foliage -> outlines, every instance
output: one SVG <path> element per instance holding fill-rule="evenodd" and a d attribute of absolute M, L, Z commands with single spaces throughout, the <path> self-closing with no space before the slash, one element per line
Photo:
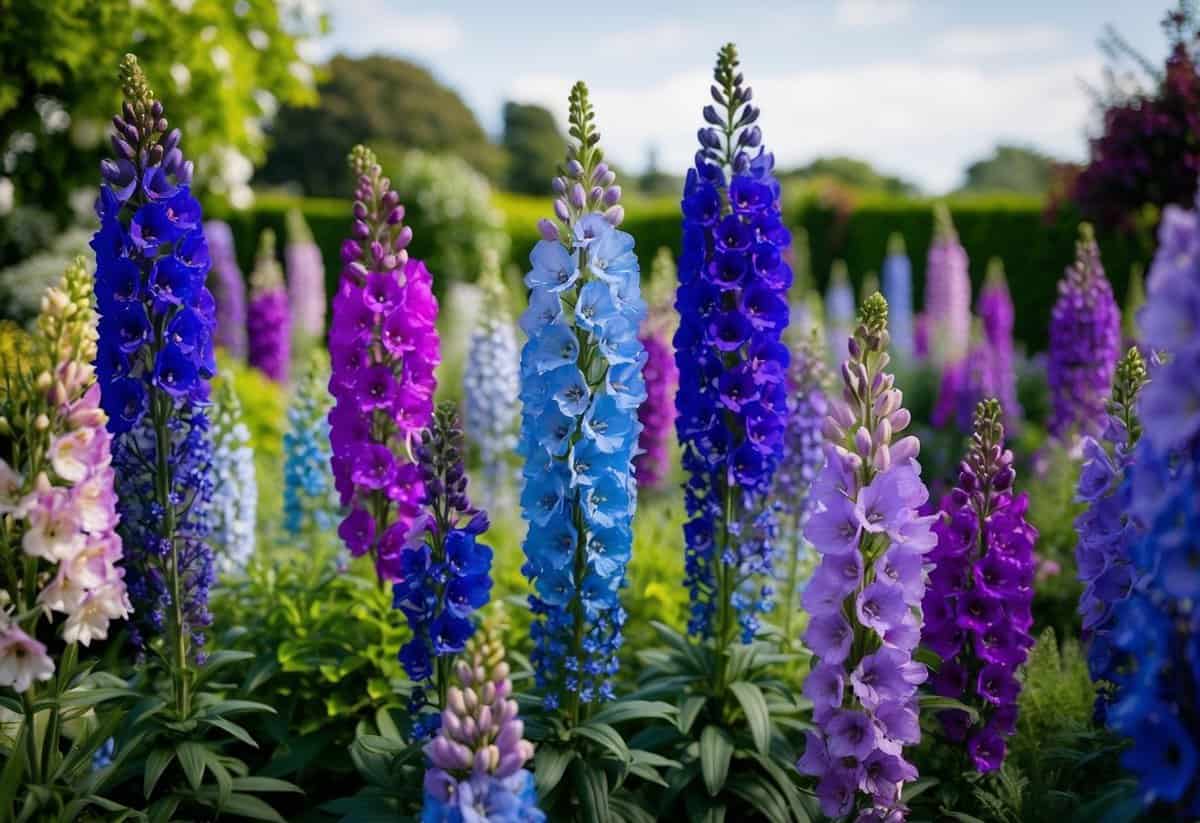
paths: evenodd
<path fill-rule="evenodd" d="M 556 167 L 564 140 L 550 111 L 538 105 L 509 102 L 505 103 L 503 111 L 503 145 L 508 154 L 505 178 L 506 188 L 510 191 L 524 194 L 547 195 L 551 192 L 546 171 Z"/>
<path fill-rule="evenodd" d="M 917 193 L 917 187 L 914 183 L 879 171 L 866 161 L 848 156 L 838 155 L 834 156 L 820 157 L 793 171 L 780 173 L 780 177 L 785 186 L 790 182 L 804 182 L 829 180 L 859 189 L 884 193 L 891 195 L 911 195 Z"/>
<path fill-rule="evenodd" d="M 961 192 L 1010 192 L 1033 195 L 1043 195 L 1047 193 L 1056 164 L 1052 158 L 1030 147 L 1000 143 L 994 149 L 990 156 L 972 163 L 967 167 Z"/>
<path fill-rule="evenodd" d="M 406 60 L 379 55 L 362 58 L 335 56 L 326 67 L 327 77 L 318 86 L 320 101 L 315 110 L 284 105 L 271 131 L 273 144 L 259 178 L 267 183 L 296 183 L 308 195 L 334 196 L 347 193 L 343 161 L 353 145 L 365 143 L 457 155 L 494 180 L 501 170 L 501 153 L 489 141 L 479 122 L 457 93 L 439 82 L 428 70 Z M 385 163 L 385 173 L 394 174 L 397 170 Z"/>
<path fill-rule="evenodd" d="M 1035 462 L 1034 473 L 1026 476 L 1030 499 L 1028 518 L 1040 534 L 1035 550 L 1040 564 L 1034 604 L 1035 634 L 1049 625 L 1061 637 L 1079 636 L 1080 619 L 1077 610 L 1082 589 L 1075 572 L 1074 548 L 1077 538 L 1073 520 L 1084 508 L 1075 501 L 1079 464 L 1063 446 L 1053 441 L 1047 441 Z"/>
<path fill-rule="evenodd" d="M 31 321 L 39 308 L 41 298 L 46 288 L 56 282 L 67 264 L 78 255 L 89 255 L 88 243 L 91 233 L 82 229 L 72 229 L 57 235 L 40 250 L 20 262 L 0 270 L 0 317 L 23 324 Z"/>

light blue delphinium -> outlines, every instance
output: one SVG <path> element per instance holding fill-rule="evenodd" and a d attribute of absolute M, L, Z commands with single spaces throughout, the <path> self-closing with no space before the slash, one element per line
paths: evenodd
<path fill-rule="evenodd" d="M 327 360 L 323 352 L 314 352 L 293 396 L 287 412 L 288 427 L 283 437 L 284 462 L 283 525 L 286 534 L 294 538 L 306 533 L 325 533 L 334 527 L 338 518 L 338 505 L 329 468 L 330 457 L 328 413 L 331 404 L 326 387 L 329 375 Z"/>
<path fill-rule="evenodd" d="M 242 407 L 232 386 L 226 380 L 215 393 L 212 423 L 214 487 L 212 506 L 212 541 L 217 552 L 220 571 L 228 573 L 244 568 L 255 550 L 258 490 L 249 431 L 242 419 Z"/>
<path fill-rule="evenodd" d="M 911 361 L 914 351 L 913 310 L 912 303 L 912 278 L 911 263 L 907 254 L 903 236 L 897 232 L 889 237 L 887 251 L 882 270 L 882 292 L 889 305 L 890 315 L 890 332 L 893 351 L 905 362 Z"/>

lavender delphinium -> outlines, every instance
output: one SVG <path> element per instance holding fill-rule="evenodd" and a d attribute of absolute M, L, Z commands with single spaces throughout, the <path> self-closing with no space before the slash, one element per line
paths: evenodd
<path fill-rule="evenodd" d="M 116 159 L 102 161 L 102 183 L 97 208 L 101 224 L 91 243 L 97 258 L 96 295 L 100 315 L 97 376 L 113 442 L 113 465 L 117 474 L 127 587 L 134 609 L 132 638 L 141 649 L 152 643 L 173 674 L 176 709 L 182 717 L 190 712 L 190 658 L 199 654 L 210 617 L 206 601 L 213 578 L 213 554 L 207 542 L 208 506 L 212 494 L 211 453 L 207 407 L 210 380 L 216 369 L 213 348 L 216 303 L 204 283 L 210 260 L 201 225 L 201 209 L 189 190 L 193 165 L 182 158 L 179 129 L 168 131 L 162 104 L 155 99 L 134 56 L 126 55 L 120 67 L 125 101 L 111 137 Z"/>
<path fill-rule="evenodd" d="M 635 470 L 639 486 L 643 488 L 659 488 L 671 472 L 670 441 L 673 433 L 676 413 L 674 401 L 679 381 L 671 340 L 678 324 L 678 318 L 671 305 L 671 298 L 666 296 L 668 289 L 672 295 L 676 276 L 676 267 L 670 251 L 664 248 L 657 253 L 652 267 L 650 305 L 639 336 L 648 356 L 643 371 L 647 394 L 638 414 L 642 429 L 638 442 L 639 453 L 635 459 Z"/>
<path fill-rule="evenodd" d="M 774 156 L 764 149 L 751 89 L 743 84 L 736 48 L 730 43 L 719 51 L 711 93 L 716 103 L 703 108 L 707 126 L 699 130 L 700 149 L 686 179 L 683 201 L 683 252 L 680 258 L 677 303 L 681 322 L 674 339 L 680 376 L 676 426 L 688 479 L 685 485 L 685 580 L 690 596 L 689 634 L 712 639 L 718 660 L 713 672 L 715 693 L 724 694 L 730 646 L 738 639 L 751 643 L 758 631 L 759 615 L 771 609 L 775 522 L 769 499 L 772 480 L 782 455 L 784 431 L 788 412 L 786 374 L 790 355 L 780 338 L 790 319 L 786 297 L 793 275 L 781 256 L 791 238 L 780 217 L 780 185 L 773 175 Z"/>
<path fill-rule="evenodd" d="M 835 367 L 847 357 L 846 341 L 850 338 L 854 326 L 856 307 L 854 290 L 849 278 L 848 268 L 843 260 L 835 260 L 832 265 L 829 282 L 825 293 L 824 314 L 827 356 Z"/>
<path fill-rule="evenodd" d="M 914 325 L 911 263 L 907 254 L 903 236 L 897 232 L 891 234 L 888 240 L 887 252 L 882 269 L 882 293 L 889 305 L 890 328 L 893 350 L 905 363 L 910 362 L 914 354 Z"/>
<path fill-rule="evenodd" d="M 288 211 L 286 220 L 287 238 L 284 248 L 284 259 L 293 339 L 299 348 L 306 348 L 323 337 L 325 331 L 326 309 L 325 269 L 320 249 L 314 241 L 310 230 L 301 212 L 294 208 Z"/>
<path fill-rule="evenodd" d="M 903 758 L 903 749 L 920 741 L 916 687 L 927 678 L 926 666 L 912 658 L 920 637 L 919 607 L 925 592 L 924 556 L 937 542 L 930 528 L 934 517 L 917 514 L 929 497 L 916 459 L 921 445 L 914 435 L 891 442 L 911 421 L 891 374 L 885 371 L 890 359 L 886 301 L 877 292 L 865 301 L 841 371 L 842 396 L 830 399 L 830 416 L 825 420 L 826 462 L 812 489 L 817 502 L 804 533 L 822 558 L 801 599 L 811 618 L 803 640 L 816 656 L 803 690 L 812 701 L 816 730 L 806 732 L 806 748 L 797 765 L 801 772 L 818 777 L 817 796 L 824 814 L 837 819 L 857 811 L 858 821 L 895 820 L 906 812 L 900 795 L 904 783 L 917 778 L 917 768 Z"/>
<path fill-rule="evenodd" d="M 1068 268 L 1058 287 L 1059 296 L 1053 308 L 1049 336 L 1049 358 L 1047 374 L 1051 392 L 1052 414 L 1049 426 L 1050 433 L 1060 439 L 1086 435 L 1099 436 L 1106 423 L 1105 405 L 1111 392 L 1113 377 L 1120 346 L 1120 312 L 1101 264 L 1099 252 L 1091 225 L 1081 223 L 1075 263 Z"/>
<path fill-rule="evenodd" d="M 492 583 L 490 576 L 492 550 L 476 541 L 488 528 L 487 514 L 470 505 L 464 463 L 465 438 L 455 405 L 450 402 L 439 404 L 430 427 L 424 430 L 415 449 L 425 495 L 423 516 L 418 524 L 422 542 L 416 547 L 399 550 L 399 580 L 393 584 L 394 607 L 403 612 L 413 637 L 399 652 L 399 659 L 414 684 L 432 685 L 437 691 L 436 709 L 445 708 L 452 657 L 463 651 L 475 628 L 473 614 L 488 602 Z M 417 716 L 424 702 L 423 687 L 410 703 L 410 711 Z M 436 723 L 436 714 L 426 720 Z"/>
<path fill-rule="evenodd" d="M 928 557 L 934 563 L 923 605 L 922 645 L 940 656 L 941 663 L 929 686 L 936 695 L 961 700 L 979 711 L 979 722 L 971 726 L 965 710 L 944 710 L 938 714 L 944 736 L 954 743 L 964 743 L 975 770 L 986 773 L 998 769 L 1006 758 L 1006 739 L 1015 729 L 1020 682 L 1016 674 L 1032 646 L 1033 550 L 1039 533 L 1026 521 L 1027 494 L 1014 495 L 1013 453 L 1005 447 L 1000 402 L 990 397 L 978 404 L 966 458 L 960 465 L 956 487 L 943 499 L 934 529 L 938 544 Z"/>
<path fill-rule="evenodd" d="M 1001 404 L 1004 425 L 1010 436 L 1016 432 L 1022 418 L 1022 410 L 1018 402 L 1014 358 L 1013 332 L 1015 313 L 1002 262 L 998 257 L 989 261 L 986 277 L 978 299 L 977 312 L 982 323 L 986 357 L 982 363 L 984 396 L 996 397 Z"/>
<path fill-rule="evenodd" d="M 247 324 L 249 353 L 248 362 L 276 383 L 287 383 L 289 378 L 291 325 L 288 297 L 281 268 L 275 256 L 275 236 L 273 230 L 265 229 L 260 236 L 260 245 L 251 277 Z"/>
<path fill-rule="evenodd" d="M 246 284 L 237 260 L 233 233 L 229 225 L 223 221 L 211 220 L 203 223 L 203 231 L 209 245 L 211 268 L 208 278 L 208 285 L 216 304 L 216 329 L 214 335 L 214 344 L 238 360 L 244 360 L 247 354 L 246 311 Z"/>
<path fill-rule="evenodd" d="M 530 338 L 521 352 L 522 420 L 518 451 L 524 459 L 521 506 L 529 527 L 523 546 L 526 560 L 522 571 L 533 581 L 531 638 L 536 681 L 548 709 L 562 708 L 567 724 L 575 724 L 588 704 L 613 698 L 611 678 L 616 673 L 626 614 L 618 598 L 632 550 L 632 519 L 636 506 L 636 485 L 631 466 L 639 432 L 637 410 L 647 394 L 641 373 L 646 354 L 635 336 L 645 311 L 633 238 L 616 228 L 624 217 L 614 173 L 604 164 L 586 86 L 579 82 L 570 90 L 569 119 L 572 142 L 561 175 L 553 180 L 555 219 L 538 223 L 542 238 L 532 251 L 525 283 L 530 289 L 529 307 L 519 322 Z"/>
<path fill-rule="evenodd" d="M 353 556 L 372 555 L 380 580 L 401 581 L 402 552 L 421 538 L 415 527 L 425 497 L 419 468 L 410 458 L 413 441 L 432 419 L 435 370 L 440 358 L 436 321 L 439 306 L 432 292 L 432 279 L 424 264 L 407 256 L 413 231 L 403 224 L 404 209 L 372 152 L 364 146 L 355 146 L 348 161 L 357 181 L 354 195 L 352 237 L 344 241 L 340 253 L 345 266 L 334 302 L 329 337 L 331 363 L 330 392 L 337 402 L 330 412 L 331 467 L 340 502 L 348 511 L 337 532 Z"/>
<path fill-rule="evenodd" d="M 971 284 L 968 273 L 968 258 L 965 250 L 959 241 L 949 211 L 944 204 L 939 203 L 934 209 L 934 235 L 928 254 L 925 288 L 924 315 L 927 328 L 929 354 L 934 365 L 941 369 L 961 362 L 968 353 L 971 319 Z"/>

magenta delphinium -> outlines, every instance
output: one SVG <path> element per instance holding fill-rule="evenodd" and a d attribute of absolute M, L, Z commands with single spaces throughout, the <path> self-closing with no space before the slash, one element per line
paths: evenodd
<path fill-rule="evenodd" d="M 249 363 L 275 382 L 287 383 L 289 378 L 291 322 L 289 304 L 281 268 L 275 256 L 275 236 L 273 230 L 267 229 L 262 232 L 254 270 L 251 276 L 251 286 L 247 320 Z"/>
<path fill-rule="evenodd" d="M 1004 425 L 1010 436 L 1016 432 L 1022 418 L 1022 410 L 1017 399 L 1017 384 L 1014 360 L 1014 332 L 1015 312 L 1005 275 L 1003 264 L 997 257 L 989 261 L 986 277 L 978 299 L 977 311 L 983 327 L 983 338 L 986 343 L 986 357 L 983 364 L 985 396 L 996 397 L 1001 404 Z"/>
<path fill-rule="evenodd" d="M 404 550 L 419 545 L 422 535 L 417 525 L 425 495 L 420 470 L 410 456 L 416 435 L 429 425 L 433 412 L 434 370 L 440 359 L 436 321 L 438 306 L 432 292 L 431 277 L 423 263 L 407 256 L 412 230 L 403 224 L 404 209 L 370 149 L 357 145 L 350 155 L 350 166 L 357 179 L 354 195 L 352 237 L 343 242 L 341 254 L 344 265 L 333 308 L 330 336 L 331 369 L 330 391 L 336 402 L 330 414 L 333 475 L 341 503 L 349 511 L 337 530 L 353 556 L 372 555 L 381 580 L 400 581 Z"/>
<path fill-rule="evenodd" d="M 648 310 L 639 337 L 647 354 L 647 361 L 642 370 L 648 396 L 639 409 L 638 417 L 642 427 L 638 442 L 639 453 L 635 458 L 635 473 L 640 488 L 659 488 L 671 473 L 670 445 L 674 430 L 676 411 L 674 402 L 679 380 L 679 373 L 671 341 L 678 324 L 678 317 L 672 305 L 677 270 L 671 252 L 665 248 L 660 248 L 653 262 L 647 298 Z"/>
<path fill-rule="evenodd" d="M 214 335 L 214 344 L 238 360 L 244 360 L 247 354 L 246 311 L 246 285 L 237 259 L 233 233 L 229 225 L 223 221 L 211 220 L 203 223 L 203 231 L 209 245 L 211 268 L 208 279 L 208 285 L 216 304 L 216 327 Z"/>
<path fill-rule="evenodd" d="M 944 368 L 962 361 L 968 353 L 971 321 L 971 285 L 968 273 L 968 257 L 956 234 L 949 211 L 944 204 L 939 203 L 934 210 L 934 237 L 928 252 L 925 287 L 924 312 L 927 328 L 929 354 L 936 367 Z"/>
<path fill-rule="evenodd" d="M 293 335 L 298 343 L 305 344 L 321 338 L 325 332 L 326 308 L 325 269 L 320 249 L 314 241 L 310 230 L 299 209 L 291 209 L 287 215 L 287 239 L 284 248 L 284 260 Z"/>
<path fill-rule="evenodd" d="M 939 542 L 928 558 L 935 564 L 923 604 L 922 645 L 942 658 L 929 687 L 937 695 L 960 700 L 980 711 L 979 722 L 971 726 L 965 710 L 944 710 L 938 714 L 943 735 L 954 743 L 965 743 L 969 759 L 980 773 L 998 770 L 1006 755 L 1006 739 L 1015 729 L 1020 682 L 1016 674 L 1032 646 L 1033 550 L 1039 533 L 1027 521 L 1028 495 L 1013 493 L 1013 453 L 1005 447 L 1000 402 L 991 398 L 981 401 L 975 413 L 973 431 L 965 460 L 961 463 L 956 487 L 943 499 L 934 529 Z"/>
<path fill-rule="evenodd" d="M 888 367 L 887 303 L 877 292 L 865 301 L 841 371 L 842 396 L 830 399 L 830 415 L 825 421 L 826 461 L 812 488 L 817 504 L 804 533 L 822 558 L 801 599 L 811 619 L 803 639 L 816 658 L 804 685 L 804 694 L 812 701 L 815 730 L 806 732 L 806 748 L 797 768 L 818 778 L 817 795 L 823 813 L 836 819 L 858 811 L 857 821 L 895 820 L 906 812 L 900 796 L 904 783 L 917 778 L 917 768 L 903 758 L 903 748 L 919 742 L 917 686 L 927 679 L 926 667 L 912 658 L 920 637 L 919 607 L 925 592 L 924 558 L 937 541 L 930 527 L 935 518 L 917 513 L 929 498 L 916 460 L 921 445 L 914 435 L 891 441 L 910 424 L 910 417 Z"/>
<path fill-rule="evenodd" d="M 1053 308 L 1049 336 L 1049 360 L 1047 369 L 1052 405 L 1049 429 L 1052 435 L 1061 439 L 1085 435 L 1099 436 L 1106 423 L 1105 406 L 1111 392 L 1116 363 L 1119 356 L 1121 315 L 1101 263 L 1099 251 L 1091 226 L 1081 223 L 1075 264 L 1067 268 L 1065 277 L 1059 282 L 1059 296 Z"/>

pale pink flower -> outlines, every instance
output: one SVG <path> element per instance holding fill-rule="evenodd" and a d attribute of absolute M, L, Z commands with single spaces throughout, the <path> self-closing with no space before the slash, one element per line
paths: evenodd
<path fill-rule="evenodd" d="M 93 639 L 106 639 L 110 620 L 126 618 L 131 608 L 128 601 L 124 585 L 116 581 L 88 593 L 80 607 L 70 614 L 64 624 L 62 634 L 64 641 L 89 646 Z"/>
<path fill-rule="evenodd" d="M 77 509 L 71 503 L 65 490 L 50 486 L 47 477 L 42 474 L 34 491 L 28 496 L 28 529 L 22 538 L 22 547 L 26 554 L 55 562 L 72 558 L 84 548 L 85 539 L 81 532 Z"/>
<path fill-rule="evenodd" d="M 113 470 L 106 465 L 97 471 L 95 470 L 72 490 L 72 502 L 76 509 L 82 527 L 89 532 L 95 533 L 107 531 L 115 527 L 118 519 L 116 508 L 116 499 L 113 487 Z"/>
<path fill-rule="evenodd" d="M 0 459 L 0 514 L 14 514 L 15 517 L 20 518 L 24 516 L 23 503 L 19 496 L 23 480 L 4 459 Z"/>
<path fill-rule="evenodd" d="M 79 482 L 85 477 L 94 458 L 93 443 L 95 439 L 95 428 L 81 428 L 60 435 L 52 439 L 47 455 L 51 465 L 58 476 L 67 483 L 72 485 Z"/>
<path fill-rule="evenodd" d="M 18 693 L 26 691 L 34 681 L 48 681 L 54 674 L 54 664 L 47 654 L 46 647 L 15 625 L 10 625 L 0 636 L 0 685 L 12 687 Z"/>

